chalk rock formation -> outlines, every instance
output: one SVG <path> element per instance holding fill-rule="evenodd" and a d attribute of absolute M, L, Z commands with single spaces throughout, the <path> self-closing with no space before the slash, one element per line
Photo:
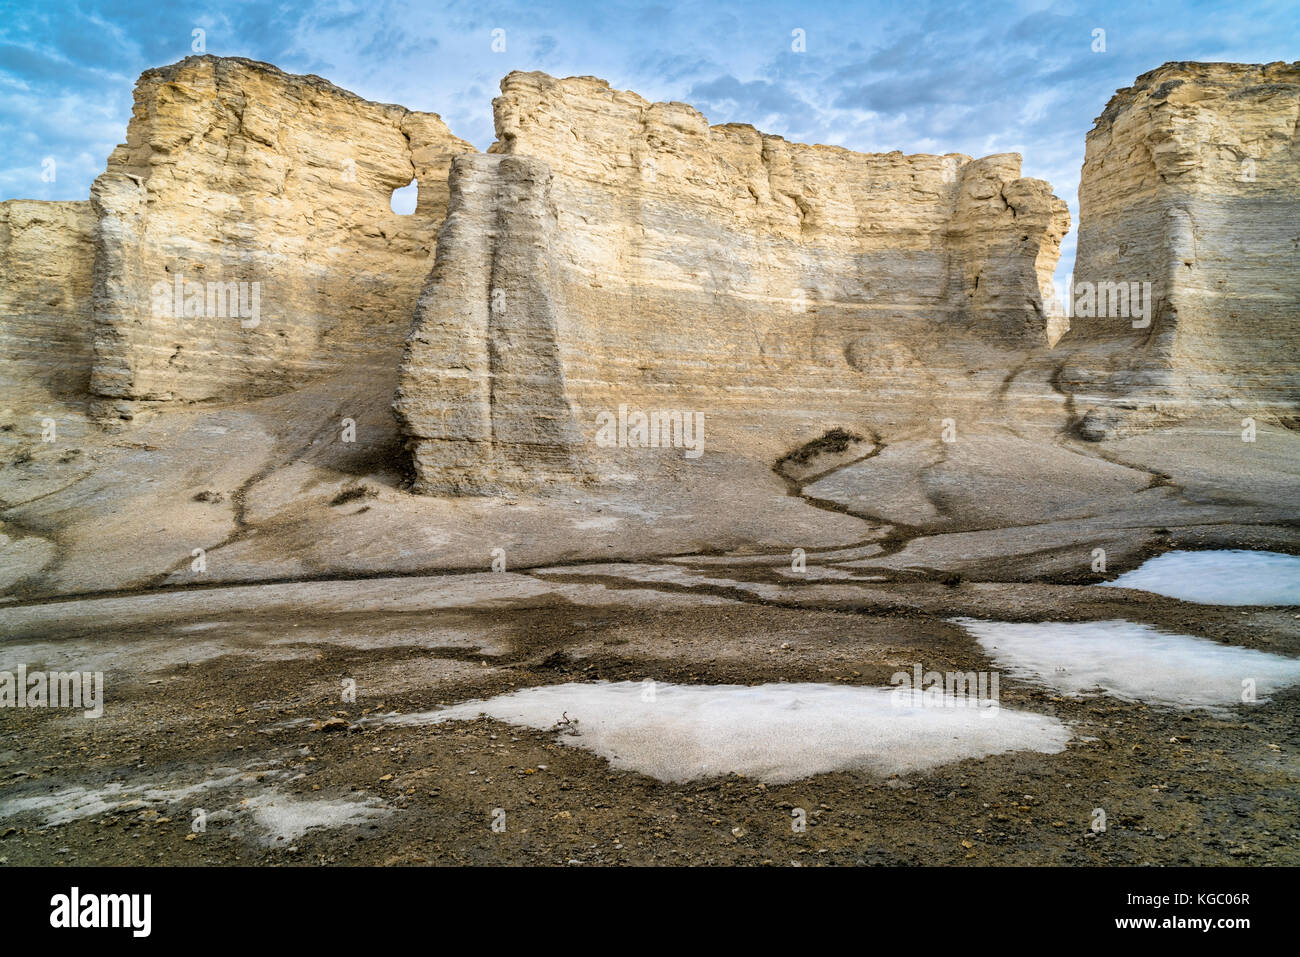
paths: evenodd
<path fill-rule="evenodd" d="M 447 170 L 451 156 L 474 148 L 453 136 L 437 115 L 369 102 L 313 76 L 293 76 L 252 60 L 200 56 L 142 74 L 125 143 L 114 151 L 90 194 L 97 218 L 94 317 L 97 329 L 92 391 L 105 400 L 100 412 L 129 419 L 140 405 L 239 398 L 279 392 L 326 370 L 370 362 L 394 364 L 429 266 L 437 228 L 445 215 Z M 417 178 L 419 202 L 414 215 L 400 216 L 390 210 L 391 192 Z"/>
<path fill-rule="evenodd" d="M 560 361 L 556 269 L 554 259 L 556 212 L 550 201 L 551 173 L 545 163 L 527 158 L 470 154 L 453 159 L 451 177 L 455 190 L 439 239 L 433 275 L 417 306 L 417 319 L 402 361 L 404 384 L 393 405 L 406 434 L 420 437 L 412 447 L 417 489 L 481 495 L 570 476 L 579 469 L 581 440 L 567 393 L 564 370 Z"/>
<path fill-rule="evenodd" d="M 1300 65 L 1166 64 L 1115 95 L 1089 136 L 1081 190 L 1082 221 L 1071 328 L 1055 358 L 1045 352 L 1064 328 L 1047 292 L 1069 215 L 1045 182 L 1020 177 L 1018 156 L 868 154 L 790 142 L 735 123 L 713 127 L 685 103 L 652 103 L 593 78 L 511 73 L 494 105 L 498 141 L 485 156 L 452 135 L 436 115 L 365 101 L 316 77 L 290 76 L 265 63 L 203 56 L 142 74 L 125 144 L 115 150 L 86 203 L 0 203 L 0 344 L 9 360 L 0 376 L 5 395 L 89 397 L 101 420 L 131 419 L 141 408 L 264 397 L 339 370 L 366 376 L 368 400 L 391 394 L 421 492 L 486 493 L 627 472 L 627 458 L 601 441 L 601 422 L 618 419 L 617 444 L 644 444 L 624 429 L 641 413 L 663 412 L 650 444 L 681 445 L 687 422 L 709 420 L 709 443 L 771 460 L 836 427 L 861 435 L 939 425 L 946 416 L 988 422 L 1061 412 L 1044 380 L 1073 395 L 1083 435 L 1102 439 L 1212 401 L 1295 416 L 1300 375 L 1293 316 L 1300 293 Z M 389 209 L 390 192 L 415 178 L 420 184 L 417 212 L 403 218 Z M 1091 288 L 1091 311 L 1079 310 L 1083 287 Z M 1009 411 L 1007 395 L 1037 406 Z"/>
<path fill-rule="evenodd" d="M 1013 355 L 1049 342 L 1049 318 L 1043 304 L 1069 215 L 1045 182 L 1019 177 L 1019 156 L 861 154 L 835 147 L 794 144 L 739 124 L 710 127 L 699 111 L 681 103 L 652 103 L 591 77 L 556 79 L 540 73 L 511 73 L 494 105 L 498 141 L 488 152 L 513 161 L 458 161 L 451 170 L 451 214 L 439 237 L 437 267 L 420 302 L 395 401 L 421 489 L 457 491 L 479 484 L 495 486 L 518 451 L 549 443 L 553 465 L 578 467 L 577 443 L 592 454 L 596 420 L 622 406 L 751 416 L 770 429 L 818 421 L 828 412 L 886 405 L 916 414 L 933 394 L 959 395 L 977 369 L 1005 374 Z M 527 393 L 496 381 L 501 363 L 533 383 Z M 526 365 L 509 350 L 540 343 L 545 353 Z M 517 265 L 528 274 L 521 302 L 508 286 Z M 578 418 L 578 443 L 569 425 L 569 409 Z"/>
<path fill-rule="evenodd" d="M 1081 223 L 1075 271 L 1071 331 L 1061 345 L 1082 348 L 1061 378 L 1079 402 L 1099 402 L 1083 419 L 1084 434 L 1099 439 L 1150 421 L 1160 413 L 1179 414 L 1208 401 L 1228 401 L 1246 410 L 1262 409 L 1294 414 L 1300 392 L 1300 335 L 1294 319 L 1300 296 L 1300 62 L 1259 65 L 1175 62 L 1147 73 L 1112 98 L 1088 137 L 1079 195 Z M 1132 294 L 1141 295 L 1148 282 L 1152 301 L 1145 316 L 1132 307 Z"/>
<path fill-rule="evenodd" d="M 88 389 L 91 366 L 91 291 L 93 275 L 93 216 L 89 202 L 52 202 L 13 200 L 0 203 L 0 357 L 0 402 L 10 403 L 22 396 L 39 403 L 43 395 L 83 399 Z"/>

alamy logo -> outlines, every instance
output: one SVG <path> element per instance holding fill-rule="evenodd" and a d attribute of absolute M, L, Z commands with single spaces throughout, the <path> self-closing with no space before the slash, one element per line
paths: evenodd
<path fill-rule="evenodd" d="M 1062 294 L 1060 287 L 1054 287 L 1053 302 L 1067 318 L 1131 318 L 1133 328 L 1145 328 L 1150 325 L 1152 309 L 1152 283 L 1148 281 L 1140 282 L 1081 282 L 1076 285 L 1071 278 L 1066 284 Z"/>
<path fill-rule="evenodd" d="M 256 328 L 260 323 L 261 282 L 232 281 L 186 282 L 183 275 L 179 274 L 170 281 L 161 279 L 151 287 L 151 307 L 154 318 L 173 317 L 178 319 L 201 318 L 239 318 L 241 327 L 247 329 Z"/>
<path fill-rule="evenodd" d="M 637 410 L 629 411 L 626 404 L 620 404 L 617 412 L 603 411 L 597 414 L 595 442 L 600 448 L 682 448 L 686 458 L 698 458 L 703 452 L 704 413 L 700 412 L 676 410 L 646 412 Z"/>
<path fill-rule="evenodd" d="M 50 925 L 55 928 L 130 928 L 136 938 L 149 937 L 151 930 L 151 894 L 81 894 L 78 887 L 73 886 L 69 894 L 56 894 L 51 899 Z"/>
<path fill-rule="evenodd" d="M 100 718 L 103 713 L 103 673 L 28 671 L 25 665 L 19 664 L 15 672 L 0 671 L 0 708 L 82 708 L 86 718 Z"/>
<path fill-rule="evenodd" d="M 999 672 L 925 672 L 919 663 L 914 665 L 911 673 L 901 671 L 894 674 L 889 681 L 896 688 L 891 694 L 891 704 L 895 707 L 974 707 L 986 709 L 990 713 L 999 708 Z"/>

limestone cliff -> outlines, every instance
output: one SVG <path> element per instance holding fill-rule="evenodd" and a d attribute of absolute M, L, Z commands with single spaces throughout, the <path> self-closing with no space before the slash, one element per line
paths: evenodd
<path fill-rule="evenodd" d="M 494 105 L 498 140 L 486 156 L 452 135 L 436 115 L 365 101 L 316 77 L 290 76 L 265 63 L 203 56 L 142 74 L 127 135 L 84 203 L 0 203 L 0 385 L 6 394 L 90 399 L 101 420 L 129 419 L 143 407 L 242 400 L 288 390 L 326 373 L 358 371 L 371 406 L 391 394 L 420 490 L 482 493 L 620 473 L 629 461 L 598 439 L 599 421 L 622 409 L 709 418 L 709 439 L 750 455 L 794 447 L 831 427 L 936 430 L 942 418 L 999 422 L 1041 415 L 1062 421 L 1062 392 L 1070 394 L 1084 434 L 1097 439 L 1214 401 L 1293 417 L 1300 385 L 1293 315 L 1300 296 L 1300 65 L 1167 64 L 1113 97 L 1088 139 L 1080 197 L 1083 220 L 1065 356 L 1046 353 L 1064 326 L 1045 296 L 1069 216 L 1046 182 L 1020 177 L 1018 156 L 872 154 L 790 142 L 739 124 L 713 126 L 685 103 L 653 103 L 594 78 L 511 73 Z M 414 178 L 421 184 L 414 215 L 394 215 L 388 196 Z M 1089 310 L 1078 308 L 1082 286 L 1094 289 Z"/>
<path fill-rule="evenodd" d="M 139 405 L 248 397 L 281 391 L 320 372 L 362 362 L 394 363 L 429 266 L 435 235 L 445 213 L 450 156 L 474 149 L 452 135 L 436 115 L 363 100 L 316 77 L 288 75 L 264 63 L 203 55 L 141 75 L 125 143 L 114 151 L 91 193 L 97 221 L 94 315 L 97 330 L 92 388 L 107 414 L 129 418 Z M 408 217 L 392 213 L 389 195 L 415 178 L 420 184 L 417 210 Z"/>
<path fill-rule="evenodd" d="M 1079 197 L 1081 218 L 1071 331 L 1062 344 L 1082 351 L 1065 371 L 1065 386 L 1102 405 L 1085 418 L 1085 430 L 1095 438 L 1111 433 L 1124 414 L 1113 408 L 1166 410 L 1176 414 L 1213 400 L 1294 414 L 1300 390 L 1300 345 L 1294 317 L 1300 297 L 1300 62 L 1257 65 L 1176 62 L 1146 73 L 1113 97 L 1088 136 Z M 1145 315 L 1132 307 L 1132 294 L 1142 295 L 1143 283 L 1150 283 L 1151 302 Z"/>
<path fill-rule="evenodd" d="M 44 395 L 83 401 L 87 393 L 91 368 L 91 292 L 93 272 L 93 215 L 88 202 L 52 202 L 13 200 L 0 203 L 0 357 L 0 403 L 11 403 L 23 396 L 38 404 Z"/>
<path fill-rule="evenodd" d="M 540 73 L 512 73 L 494 104 L 498 141 L 488 152 L 528 163 L 456 162 L 451 171 L 452 213 L 439 238 L 437 268 L 420 304 L 395 403 L 411 445 L 419 488 L 457 490 L 469 487 L 476 460 L 488 485 L 503 465 L 487 451 L 537 418 L 535 403 L 502 394 L 493 368 L 505 359 L 494 341 L 544 345 L 547 360 L 528 370 L 546 413 L 531 439 L 555 444 L 556 462 L 574 462 L 567 409 L 574 409 L 585 450 L 592 454 L 595 417 L 624 405 L 758 417 L 771 429 L 820 420 L 828 413 L 889 404 L 898 415 L 923 415 L 935 394 L 962 395 L 977 368 L 996 369 L 999 379 L 1025 350 L 1047 345 L 1050 331 L 1041 289 L 1055 264 L 1069 215 L 1045 182 L 1020 178 L 1018 156 L 862 154 L 835 147 L 794 144 L 740 124 L 711 127 L 699 112 L 681 103 L 654 103 L 590 77 L 556 79 Z M 497 283 L 495 262 L 528 261 L 530 276 L 523 303 Z"/>

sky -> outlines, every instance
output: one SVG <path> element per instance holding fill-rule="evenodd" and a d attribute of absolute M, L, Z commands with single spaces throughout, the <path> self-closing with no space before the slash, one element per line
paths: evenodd
<path fill-rule="evenodd" d="M 621 0 L 401 2 L 397 0 L 238 0 L 226 3 L 183 0 L 0 0 L 0 198 L 84 199 L 113 147 L 124 140 L 135 80 L 142 71 L 192 55 L 200 29 L 205 52 L 268 61 L 291 73 L 314 73 L 366 98 L 440 114 L 455 133 L 484 150 L 493 140 L 491 104 L 501 78 L 512 70 L 541 70 L 556 76 L 594 75 L 653 100 L 681 100 L 698 108 L 712 123 L 743 122 L 794 141 L 832 144 L 866 152 L 1022 154 L 1024 175 L 1047 179 L 1077 219 L 1077 189 L 1087 132 L 1111 95 L 1141 74 L 1171 60 L 1262 62 L 1300 59 L 1300 0 L 1219 3 L 1142 0 L 1114 3 L 993 3 L 867 2 L 625 2 Z M 1069 274 L 1077 229 L 1071 228 L 1057 278 Z"/>

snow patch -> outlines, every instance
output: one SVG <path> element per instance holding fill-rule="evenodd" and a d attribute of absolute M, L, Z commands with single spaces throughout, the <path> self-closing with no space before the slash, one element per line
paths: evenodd
<path fill-rule="evenodd" d="M 190 785 L 166 786 L 147 785 L 129 786 L 116 782 L 97 788 L 74 786 L 57 792 L 28 797 L 19 797 L 0 803 L 0 818 L 31 811 L 42 813 L 45 826 L 54 826 L 111 812 L 136 811 L 177 802 L 207 791 L 229 787 L 243 781 L 254 779 L 259 772 L 233 771 L 227 774 Z"/>
<path fill-rule="evenodd" d="M 507 723 L 542 730 L 558 730 L 561 743 L 591 750 L 618 768 L 676 782 L 736 773 L 775 784 L 833 771 L 863 769 L 886 775 L 917 771 L 960 760 L 1022 750 L 1056 753 L 1065 749 L 1071 731 L 1054 717 L 1006 709 L 948 708 L 899 703 L 890 689 L 814 684 L 684 686 L 659 683 L 626 682 L 569 683 L 527 689 L 485 700 L 465 702 L 439 711 L 393 716 L 384 723 L 406 725 L 430 724 L 488 716 Z"/>
<path fill-rule="evenodd" d="M 389 815 L 392 811 L 373 798 L 363 803 L 344 800 L 306 799 L 272 790 L 249 799 L 243 805 L 244 809 L 251 811 L 253 822 L 266 835 L 268 843 L 292 840 L 315 828 L 336 828 L 373 822 Z"/>
<path fill-rule="evenodd" d="M 1227 605 L 1300 605 L 1300 556 L 1253 550 L 1207 550 L 1203 551 L 1170 551 L 1150 559 L 1138 568 L 1121 575 L 1113 581 L 1101 583 L 1101 587 L 1132 588 L 1195 603 Z"/>
<path fill-rule="evenodd" d="M 1276 690 L 1300 683 L 1300 660 L 1186 635 L 1164 633 L 1151 626 L 1120 620 L 1074 623 L 1014 623 L 959 618 L 951 619 L 972 634 L 996 664 L 1013 676 L 1043 684 L 1071 697 L 1101 692 L 1123 699 L 1186 708 L 1219 709 L 1242 703 L 1247 681 L 1252 682 L 1255 699 L 1262 703 Z"/>

